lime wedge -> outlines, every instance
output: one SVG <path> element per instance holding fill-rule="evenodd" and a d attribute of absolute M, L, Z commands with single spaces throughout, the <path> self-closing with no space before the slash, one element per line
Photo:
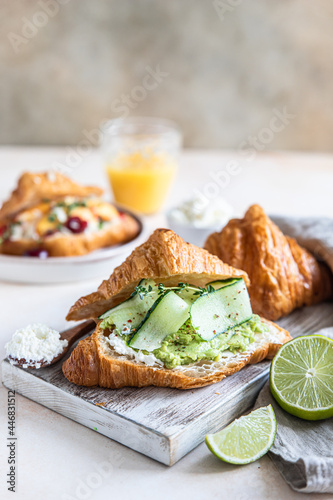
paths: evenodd
<path fill-rule="evenodd" d="M 303 419 L 310 420 L 318 420 L 333 417 L 333 340 L 319 335 L 312 335 L 295 338 L 282 346 L 273 360 L 271 365 L 270 378 L 270 386 L 272 394 L 281 407 L 289 413 Z"/>
<path fill-rule="evenodd" d="M 276 432 L 276 421 L 274 412 L 272 406 L 270 406 L 260 408 L 247 415 L 235 420 L 225 428 L 217 433 L 207 435 L 205 441 L 211 452 L 220 459 L 231 464 L 247 464 L 256 460 L 263 456 L 271 447 L 274 441 Z"/>

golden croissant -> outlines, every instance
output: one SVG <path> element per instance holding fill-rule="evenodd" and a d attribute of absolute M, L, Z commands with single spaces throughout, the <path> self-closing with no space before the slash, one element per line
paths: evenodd
<path fill-rule="evenodd" d="M 218 233 L 214 233 L 209 236 L 204 246 L 209 252 L 217 256 L 226 263 L 236 268 L 244 270 L 248 274 L 251 283 L 249 289 L 253 311 L 271 320 L 275 320 L 288 314 L 296 308 L 315 304 L 332 297 L 332 274 L 325 264 L 318 262 L 312 254 L 300 246 L 294 239 L 284 235 L 280 230 L 270 219 L 259 205 L 253 205 L 248 210 L 243 219 L 233 219 Z"/>
<path fill-rule="evenodd" d="M 225 357 L 211 361 L 203 360 L 170 369 L 155 364 L 147 366 L 142 359 L 137 360 L 129 353 L 130 349 L 118 350 L 108 341 L 111 331 L 103 329 L 100 322 L 91 336 L 81 340 L 70 356 L 63 364 L 62 369 L 65 377 L 74 384 L 88 386 L 97 385 L 109 388 L 117 388 L 127 386 L 141 387 L 150 385 L 183 389 L 190 389 L 218 382 L 226 377 L 242 369 L 245 365 L 257 363 L 266 358 L 272 359 L 281 345 L 291 339 L 289 333 L 272 322 L 262 319 L 265 329 L 263 333 L 256 333 L 255 340 L 245 351 L 237 350 Z M 142 278 L 151 278 L 167 286 L 176 286 L 181 280 L 197 286 L 203 286 L 209 281 L 224 280 L 231 277 L 242 278 L 248 284 L 248 279 L 245 273 L 222 262 L 215 256 L 202 249 L 185 242 L 171 230 L 157 229 L 145 243 L 135 249 L 125 262 L 115 269 L 109 278 L 102 283 L 96 292 L 80 298 L 72 307 L 67 316 L 67 320 L 79 320 L 89 318 L 96 318 L 110 308 L 129 298 Z"/>

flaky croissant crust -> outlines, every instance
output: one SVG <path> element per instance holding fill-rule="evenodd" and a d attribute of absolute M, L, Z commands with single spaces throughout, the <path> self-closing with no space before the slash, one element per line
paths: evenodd
<path fill-rule="evenodd" d="M 313 255 L 303 248 L 293 239 L 284 235 L 276 225 L 272 222 L 259 205 L 253 205 L 248 210 L 243 219 L 232 219 L 223 229 L 220 233 L 214 233 L 209 236 L 204 246 L 210 252 L 225 262 L 237 268 L 242 269 L 248 274 L 251 283 L 249 289 L 253 311 L 269 319 L 274 320 L 287 315 L 296 308 L 306 305 L 316 304 L 332 296 L 332 275 L 326 266 L 315 259 Z"/>
<path fill-rule="evenodd" d="M 56 200 L 68 196 L 83 198 L 91 195 L 100 196 L 103 194 L 103 190 L 95 186 L 83 186 L 76 183 L 69 178 L 58 172 L 50 172 L 38 173 L 26 172 L 21 175 L 18 181 L 16 189 L 13 191 L 8 200 L 3 203 L 0 212 L 0 221 L 4 223 L 21 211 L 39 204 L 44 199 Z"/>
<path fill-rule="evenodd" d="M 170 286 L 177 285 L 180 281 L 203 287 L 207 282 L 225 278 L 241 276 L 248 285 L 248 278 L 245 272 L 233 268 L 203 249 L 187 243 L 180 237 L 172 231 L 167 229 L 157 229 L 145 243 L 135 249 L 125 262 L 115 269 L 108 280 L 104 280 L 96 292 L 80 298 L 72 307 L 67 316 L 67 320 L 77 320 L 97 317 L 108 309 L 118 304 L 129 297 L 142 278 L 150 278 Z"/>

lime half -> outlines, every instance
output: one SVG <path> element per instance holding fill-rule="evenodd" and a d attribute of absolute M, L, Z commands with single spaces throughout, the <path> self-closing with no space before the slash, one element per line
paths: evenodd
<path fill-rule="evenodd" d="M 207 434 L 205 441 L 211 452 L 220 459 L 231 464 L 247 464 L 256 460 L 263 456 L 271 447 L 274 441 L 276 432 L 276 421 L 274 411 L 270 404 L 269 406 L 260 408 L 234 421 L 224 429 L 215 434 Z"/>
<path fill-rule="evenodd" d="M 312 335 L 295 338 L 282 346 L 273 360 L 271 365 L 270 380 L 270 386 L 272 394 L 281 407 L 289 413 L 306 420 L 318 420 L 333 417 L 333 340 L 319 335 Z"/>

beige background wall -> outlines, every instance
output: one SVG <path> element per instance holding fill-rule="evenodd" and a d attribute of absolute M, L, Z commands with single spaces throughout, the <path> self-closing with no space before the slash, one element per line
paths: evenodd
<path fill-rule="evenodd" d="M 162 116 L 176 120 L 183 127 L 186 146 L 209 148 L 236 148 L 257 138 L 265 149 L 333 150 L 333 2 L 329 0 L 93 0 L 0 0 L 1 33 L 0 38 L 0 144 L 77 144 L 87 131 L 94 130 L 103 119 L 129 114 Z M 277 112 L 290 114 L 288 126 L 278 127 L 272 120 Z M 161 75 L 152 77 L 158 66 Z"/>

